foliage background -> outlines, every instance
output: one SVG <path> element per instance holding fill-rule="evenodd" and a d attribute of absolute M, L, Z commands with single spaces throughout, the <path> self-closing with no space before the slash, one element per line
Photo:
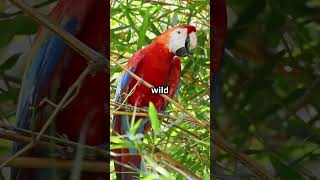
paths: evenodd
<path fill-rule="evenodd" d="M 233 0 L 227 0 L 229 21 L 229 31 L 227 35 L 226 51 L 222 71 L 222 82 L 220 86 L 222 93 L 218 95 L 224 99 L 216 104 L 215 119 L 219 130 L 225 139 L 235 145 L 236 149 L 248 155 L 261 165 L 275 174 L 281 179 L 316 179 L 320 177 L 319 145 L 320 139 L 319 133 L 320 123 L 319 119 L 320 101 L 319 67 L 320 33 L 319 15 L 320 5 L 320 0 L 297 0 L 293 1 L 287 0 L 262 0 L 258 1 L 252 0 L 237 1 Z M 252 178 L 252 174 L 242 165 L 224 152 L 216 151 L 214 164 L 215 168 L 215 175 L 223 179 L 229 178 L 246 179 Z"/>
<path fill-rule="evenodd" d="M 133 0 L 119 1 L 111 0 L 110 41 L 111 57 L 124 65 L 135 52 L 140 49 L 151 43 L 154 38 L 167 29 L 177 25 L 187 25 L 195 22 L 197 29 L 198 45 L 193 56 L 186 58 L 181 58 L 182 64 L 182 77 L 180 83 L 179 93 L 173 98 L 189 111 L 196 115 L 197 118 L 208 122 L 210 109 L 209 92 L 210 65 L 209 26 L 210 22 L 209 1 L 183 1 L 179 0 L 167 1 L 137 1 Z M 209 148 L 209 132 L 192 124 L 169 119 L 170 124 L 162 123 L 162 131 L 156 140 L 156 143 L 148 141 L 152 135 L 151 131 L 145 138 L 144 143 L 151 145 L 155 145 L 180 162 L 200 177 L 209 178 L 210 161 Z M 111 100 L 113 100 L 121 69 L 115 65 L 111 63 L 111 90 Z M 147 167 L 151 167 L 145 175 L 145 178 L 150 178 L 158 176 L 155 169 L 165 166 L 158 164 L 154 164 L 146 162 Z M 175 179 L 182 179 L 181 174 L 164 168 L 165 172 L 160 172 L 162 178 Z M 184 117 L 183 113 L 170 105 L 166 110 L 171 116 Z M 138 148 L 145 155 L 143 157 L 153 159 L 151 152 L 143 148 Z M 191 135 L 172 125 L 176 125 L 193 133 L 199 135 L 198 139 Z M 115 179 L 115 173 L 112 171 L 111 179 Z M 111 106 L 111 112 L 115 108 Z"/>

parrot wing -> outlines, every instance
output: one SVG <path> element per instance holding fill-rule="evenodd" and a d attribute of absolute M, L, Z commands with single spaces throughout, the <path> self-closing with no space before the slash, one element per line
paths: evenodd
<path fill-rule="evenodd" d="M 218 18 L 214 21 L 213 22 L 213 27 L 214 31 L 213 36 L 214 43 L 213 44 L 213 60 L 211 66 L 211 82 L 210 82 L 212 89 L 210 95 L 210 101 L 214 106 L 218 106 L 221 105 L 222 101 L 222 88 L 221 75 L 222 77 L 221 67 L 223 62 L 223 58 L 225 45 L 225 38 L 226 38 L 228 22 L 226 5 L 224 0 L 218 0 L 214 6 L 216 8 L 213 12 L 213 16 Z"/>
<path fill-rule="evenodd" d="M 27 58 L 29 64 L 26 71 L 20 93 L 18 106 L 17 111 L 17 122 L 16 126 L 19 128 L 35 130 L 33 129 L 40 124 L 34 121 L 39 114 L 36 114 L 36 109 L 42 99 L 48 95 L 44 93 L 48 86 L 48 82 L 52 79 L 51 75 L 55 72 L 56 66 L 60 63 L 59 60 L 62 59 L 63 53 L 66 46 L 63 40 L 55 35 L 51 34 L 47 31 L 41 30 L 39 33 L 35 43 L 33 46 L 29 55 Z M 73 34 L 75 34 L 78 28 L 78 22 L 74 19 L 69 19 L 60 24 L 63 30 L 67 31 Z M 17 152 L 23 146 L 15 143 L 13 146 L 13 153 Z M 14 168 L 11 173 L 11 178 L 21 177 L 15 173 L 19 173 Z"/>
<path fill-rule="evenodd" d="M 31 54 L 35 53 L 28 58 L 33 60 L 29 66 L 26 72 L 22 86 L 18 107 L 17 116 L 17 127 L 30 129 L 30 118 L 32 111 L 31 107 L 35 106 L 41 99 L 39 99 L 41 95 L 43 89 L 46 88 L 51 77 L 50 76 L 54 71 L 59 61 L 62 57 L 66 45 L 63 40 L 56 36 L 57 35 L 52 35 L 47 32 L 41 31 L 37 39 L 37 42 L 31 50 Z M 62 25 L 63 29 L 73 34 L 75 33 L 78 26 L 76 21 L 73 19 L 68 20 L 70 21 L 65 21 Z"/>
<path fill-rule="evenodd" d="M 121 96 L 128 91 L 128 87 L 129 83 L 132 78 L 128 72 L 124 71 L 123 71 L 119 82 L 116 90 L 115 101 L 116 102 L 121 102 L 122 99 Z M 140 63 L 143 59 L 144 56 L 143 55 L 142 51 L 138 51 L 128 62 L 128 63 L 126 66 L 127 69 L 133 73 L 134 73 Z"/>
<path fill-rule="evenodd" d="M 38 33 L 33 45 L 27 57 L 27 61 L 29 64 L 25 72 L 24 79 L 20 93 L 20 94 L 17 112 L 17 126 L 21 128 L 30 128 L 30 118 L 32 111 L 30 107 L 34 107 L 42 98 L 44 89 L 48 88 L 49 81 L 52 80 L 52 76 L 57 66 L 63 62 L 61 62 L 65 50 L 67 46 L 61 38 L 45 29 L 43 27 Z M 73 8 L 75 4 L 79 4 L 79 0 L 70 0 L 68 1 L 59 1 L 59 2 L 50 14 L 50 16 L 55 23 L 60 26 L 63 30 L 75 35 L 79 32 L 85 19 L 85 14 L 91 9 L 93 2 L 82 0 L 83 5 L 76 9 Z"/>
<path fill-rule="evenodd" d="M 57 98 L 58 89 L 61 83 L 53 81 L 60 78 L 56 77 L 53 77 L 53 75 L 61 76 L 57 72 L 57 67 L 63 67 L 65 58 L 64 57 L 67 46 L 63 40 L 56 35 L 43 28 L 41 28 L 38 33 L 36 38 L 30 50 L 26 59 L 28 63 L 24 76 L 24 79 L 21 88 L 17 111 L 17 126 L 18 128 L 34 130 L 35 125 L 39 127 L 39 120 L 46 120 L 43 118 L 36 118 L 40 116 L 41 112 L 37 111 L 37 107 L 44 97 L 55 97 L 49 100 L 54 102 L 54 98 Z M 93 3 L 87 0 L 80 8 L 74 8 L 74 4 L 79 4 L 79 0 L 71 0 L 69 1 L 59 1 L 54 10 L 50 13 L 50 17 L 61 29 L 70 33 L 73 35 L 77 35 L 84 23 L 85 17 Z M 11 179 L 30 178 L 36 178 L 33 176 L 29 177 L 29 170 L 17 169 L 13 168 L 11 172 Z M 37 173 L 37 177 L 42 177 L 45 179 L 51 177 L 45 170 L 41 173 Z M 15 153 L 23 146 L 16 143 L 13 146 L 13 153 Z"/>

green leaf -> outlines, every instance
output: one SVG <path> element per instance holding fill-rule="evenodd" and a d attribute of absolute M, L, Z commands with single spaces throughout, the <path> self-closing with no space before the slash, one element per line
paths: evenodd
<path fill-rule="evenodd" d="M 137 130 L 140 126 L 142 121 L 142 119 L 139 119 L 130 130 L 130 134 L 135 135 L 137 131 Z"/>
<path fill-rule="evenodd" d="M 131 30 L 129 29 L 127 36 L 126 41 L 129 42 L 131 38 Z"/>
<path fill-rule="evenodd" d="M 304 180 L 304 179 L 294 168 L 290 167 L 285 164 L 280 160 L 278 158 L 272 157 L 271 156 L 271 160 L 274 168 L 280 177 L 281 180 L 289 180 L 287 179 L 294 180 Z"/>
<path fill-rule="evenodd" d="M 125 141 L 122 137 L 116 136 L 111 136 L 110 140 L 112 144 L 113 143 L 120 144 L 125 142 Z"/>
<path fill-rule="evenodd" d="M 135 145 L 131 142 L 126 141 L 120 144 L 111 144 L 110 147 L 111 150 L 117 149 L 128 148 L 135 148 Z"/>
<path fill-rule="evenodd" d="M 20 15 L 16 17 L 14 21 L 15 22 L 12 26 L 13 31 L 14 29 L 15 34 L 22 35 L 30 35 L 36 33 L 38 28 L 38 25 L 30 16 Z"/>
<path fill-rule="evenodd" d="M 146 33 L 149 26 L 150 18 L 150 13 L 149 15 L 148 11 L 140 11 L 140 14 L 144 17 L 143 22 L 143 23 L 139 29 L 138 34 L 138 45 L 137 49 L 141 49 L 144 44 L 145 46 L 146 38 Z"/>
<path fill-rule="evenodd" d="M 16 102 L 17 101 L 20 89 L 18 88 L 12 88 L 7 91 L 8 92 L 2 93 L 0 95 L 0 102 L 2 102 L 12 100 Z"/>
<path fill-rule="evenodd" d="M 2 48 L 6 46 L 12 39 L 14 36 L 14 34 L 12 33 L 4 32 L 0 30 L 0 38 L 1 36 L 0 41 L 0 48 Z"/>
<path fill-rule="evenodd" d="M 157 111 L 153 103 L 151 102 L 149 102 L 149 108 L 148 112 L 151 124 L 152 127 L 156 134 L 157 133 L 160 131 L 160 122 L 157 115 Z"/>
<path fill-rule="evenodd" d="M 3 72 L 12 68 L 16 63 L 19 58 L 22 54 L 23 53 L 19 53 L 15 54 L 9 57 L 4 63 L 0 65 L 0 72 Z"/>
<path fill-rule="evenodd" d="M 38 25 L 31 17 L 23 15 L 18 15 L 14 18 L 0 20 L 0 44 L 0 48 L 3 47 L 9 43 L 15 35 L 29 35 L 33 34 L 37 32 Z"/>

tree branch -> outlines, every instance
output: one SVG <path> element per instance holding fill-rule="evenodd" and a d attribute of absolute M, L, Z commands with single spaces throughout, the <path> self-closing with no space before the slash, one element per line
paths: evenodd
<path fill-rule="evenodd" d="M 51 168 L 58 169 L 71 170 L 73 167 L 73 160 L 67 160 L 57 159 L 45 158 L 25 157 L 19 157 L 13 160 L 12 160 L 6 164 L 6 167 L 27 168 Z M 109 165 L 107 162 L 99 161 L 83 161 L 82 164 L 82 170 L 88 172 L 102 172 L 109 173 Z M 6 157 L 0 157 L 0 163 L 6 162 L 10 158 Z"/>

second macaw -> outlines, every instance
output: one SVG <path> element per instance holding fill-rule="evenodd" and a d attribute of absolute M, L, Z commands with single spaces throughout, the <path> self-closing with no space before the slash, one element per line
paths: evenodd
<path fill-rule="evenodd" d="M 17 113 L 17 127 L 23 129 L 39 132 L 42 127 L 54 109 L 54 105 L 47 103 L 41 104 L 45 98 L 56 104 L 58 104 L 69 88 L 76 80 L 88 65 L 88 61 L 65 44 L 63 40 L 53 33 L 42 27 L 39 31 L 27 58 L 29 64 L 26 71 L 20 94 Z M 67 140 L 78 142 L 81 133 L 84 133 L 84 143 L 93 146 L 101 146 L 107 142 L 109 138 L 109 127 L 108 114 L 105 110 L 106 102 L 109 95 L 109 80 L 107 72 L 97 72 L 96 74 L 88 75 L 84 80 L 78 90 L 76 95 L 69 104 L 62 108 L 49 128 L 45 133 L 54 136 L 64 137 Z M 59 0 L 54 8 L 50 13 L 48 18 L 62 29 L 70 33 L 91 48 L 98 52 L 106 56 L 108 37 L 106 32 L 107 24 L 107 1 L 97 0 Z M 70 171 L 61 171 L 54 169 L 17 169 L 13 168 L 11 172 L 11 180 L 34 180 L 69 179 Z M 43 157 L 49 158 L 52 154 L 46 149 L 34 148 L 25 153 L 26 156 Z M 99 178 L 106 179 L 108 175 L 107 171 L 104 173 L 83 173 L 81 179 L 94 180 Z M 57 158 L 64 158 L 73 159 L 73 157 L 67 156 L 63 153 L 55 152 Z M 13 153 L 15 153 L 23 147 L 21 144 L 14 144 Z M 87 130 L 82 132 L 85 126 Z"/>
<path fill-rule="evenodd" d="M 211 65 L 211 73 L 210 71 L 211 77 L 211 86 L 213 89 L 211 90 L 210 99 L 212 105 L 215 106 L 219 103 L 221 102 L 221 68 L 223 57 L 225 45 L 225 40 L 227 32 L 227 11 L 226 7 L 225 0 L 215 0 L 217 1 L 213 1 L 213 5 L 214 9 L 212 13 L 213 15 L 213 29 L 212 27 L 213 35 L 213 57 Z"/>
<path fill-rule="evenodd" d="M 169 88 L 168 96 L 172 98 L 176 91 L 180 80 L 181 64 L 178 56 L 189 56 L 195 48 L 197 43 L 196 30 L 195 26 L 178 26 L 167 30 L 160 35 L 148 46 L 138 51 L 131 57 L 126 66 L 126 68 L 140 77 L 145 81 L 156 87 L 163 86 L 168 86 Z M 130 180 L 139 178 L 139 173 L 132 169 L 141 169 L 141 157 L 137 155 L 127 155 L 130 153 L 137 153 L 137 149 L 116 149 L 113 151 L 121 156 L 114 157 L 115 163 L 115 168 L 118 180 Z M 140 107 L 148 107 L 149 102 L 153 102 L 157 110 L 161 111 L 165 110 L 167 102 L 158 94 L 153 94 L 150 89 L 140 83 L 126 101 L 130 105 Z M 134 88 L 137 82 L 135 79 L 130 76 L 128 72 L 124 72 L 117 87 L 115 101 L 121 103 L 126 99 L 126 95 Z M 129 132 L 128 121 L 128 116 L 122 115 L 117 115 L 113 117 L 113 135 L 125 135 Z M 138 133 L 146 133 L 150 128 L 150 122 L 145 118 L 138 129 Z M 133 168 L 127 168 L 122 165 L 124 164 Z"/>

